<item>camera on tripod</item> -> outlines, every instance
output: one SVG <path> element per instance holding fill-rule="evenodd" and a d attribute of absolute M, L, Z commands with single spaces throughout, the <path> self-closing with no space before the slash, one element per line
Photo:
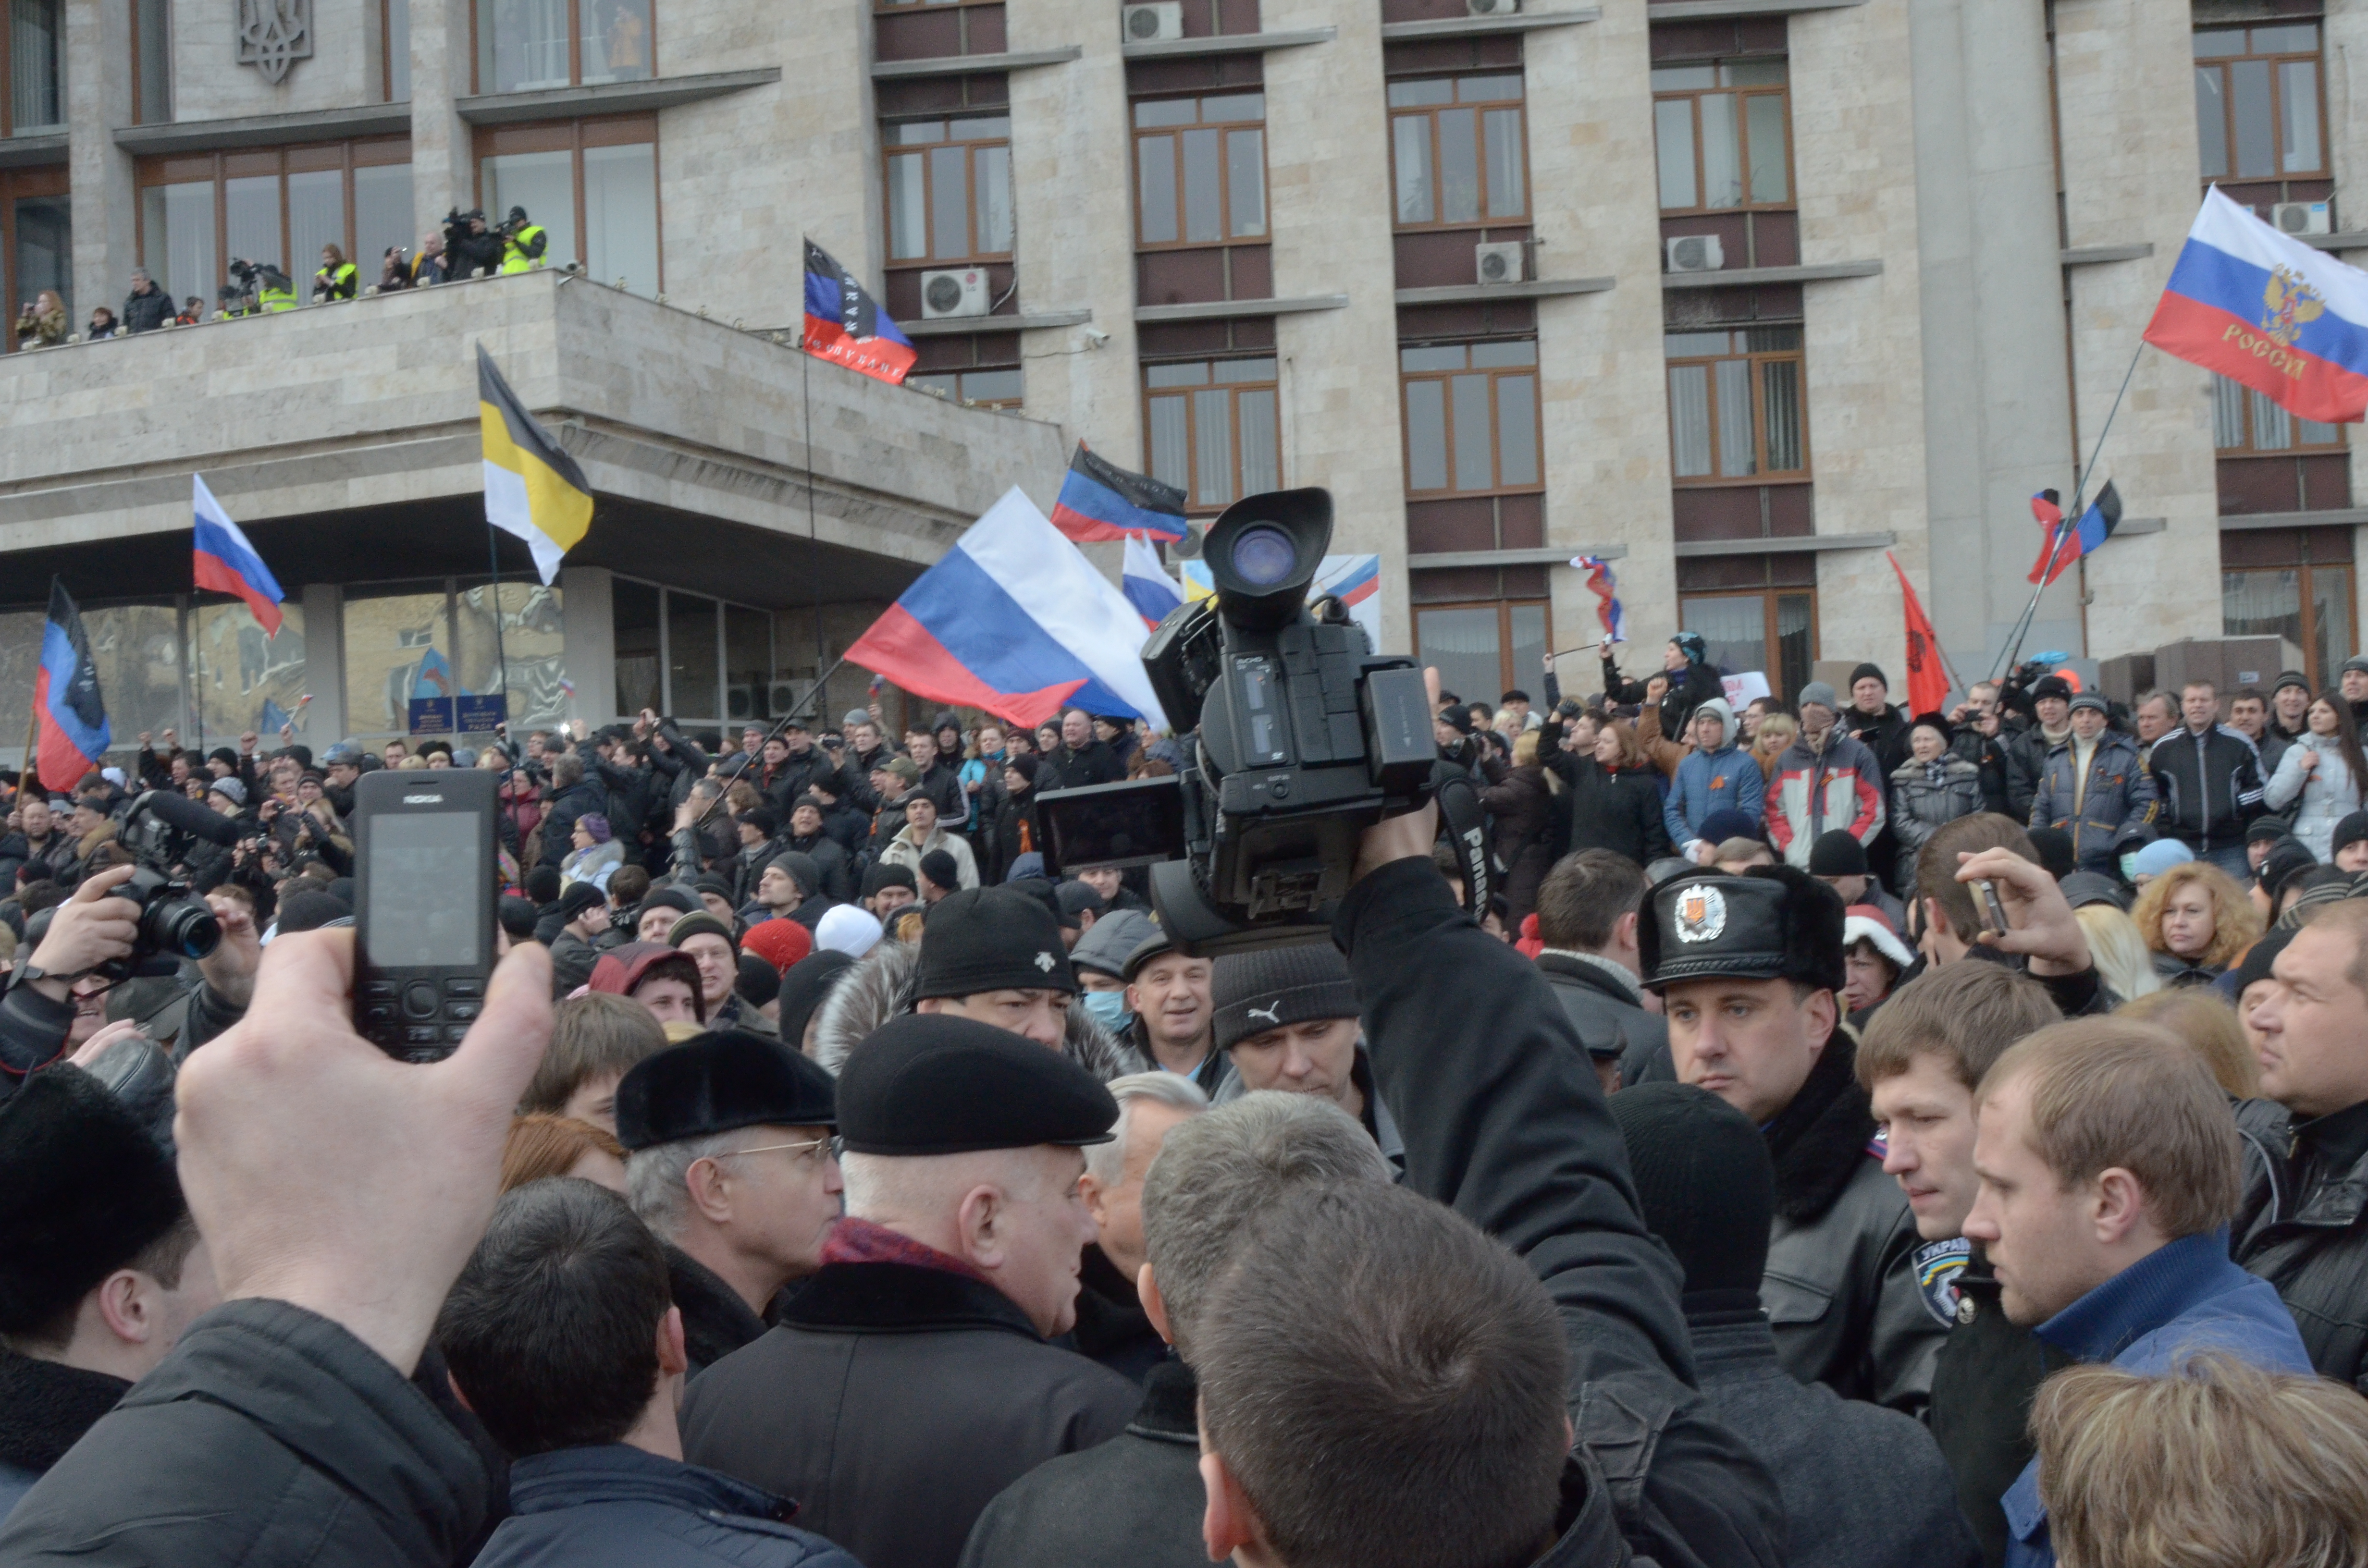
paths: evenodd
<path fill-rule="evenodd" d="M 1202 551 L 1215 593 L 1170 612 L 1141 653 L 1153 687 L 1179 736 L 1190 735 L 1186 764 L 1175 777 L 1049 792 L 1038 801 L 1052 869 L 1147 863 L 1163 928 L 1183 950 L 1200 957 L 1328 938 L 1327 906 L 1349 892 L 1362 833 L 1383 817 L 1420 807 L 1449 774 L 1439 756 L 1423 672 L 1410 657 L 1376 654 L 1338 598 L 1305 601 L 1330 541 L 1333 516 L 1329 493 L 1314 488 L 1249 496 L 1228 509 L 1209 529 Z M 1485 901 L 1486 858 L 1474 857 L 1472 874 Z"/>

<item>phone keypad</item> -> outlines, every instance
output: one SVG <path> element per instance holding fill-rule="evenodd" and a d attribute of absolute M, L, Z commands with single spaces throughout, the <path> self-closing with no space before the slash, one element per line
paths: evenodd
<path fill-rule="evenodd" d="M 423 979 L 410 981 L 368 980 L 361 984 L 359 1012 L 360 1033 L 392 1054 L 419 1062 L 440 1060 L 465 1038 L 469 1026 L 482 1013 L 484 982 L 478 977 L 450 977 L 440 981 Z"/>

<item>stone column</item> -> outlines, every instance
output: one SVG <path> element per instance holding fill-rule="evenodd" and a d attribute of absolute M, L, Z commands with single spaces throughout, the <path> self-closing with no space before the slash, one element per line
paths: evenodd
<path fill-rule="evenodd" d="M 347 734 L 341 586 L 332 584 L 307 584 L 300 591 L 305 644 L 305 688 L 313 697 L 306 717 L 308 744 L 316 759 L 331 745 Z"/>
<path fill-rule="evenodd" d="M 105 304 L 119 312 L 129 289 L 128 273 L 137 264 L 133 158 L 114 145 L 112 130 L 131 121 L 131 0 L 97 0 L 66 7 L 65 94 L 69 137 L 75 328 L 78 332 L 95 305 Z"/>
<path fill-rule="evenodd" d="M 471 128 L 454 110 L 455 100 L 470 94 L 473 42 L 469 32 L 470 0 L 411 0 L 410 38 L 413 97 L 411 129 L 416 245 L 419 235 L 440 229 L 445 213 L 455 206 L 466 210 L 476 205 Z"/>
<path fill-rule="evenodd" d="M 569 717 L 600 726 L 616 717 L 614 633 L 611 597 L 612 574 L 608 569 L 562 565 L 561 580 L 564 676 L 577 689 Z"/>

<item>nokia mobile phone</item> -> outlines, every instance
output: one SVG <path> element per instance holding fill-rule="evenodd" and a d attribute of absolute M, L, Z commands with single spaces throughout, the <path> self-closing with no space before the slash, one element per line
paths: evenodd
<path fill-rule="evenodd" d="M 357 1030 L 398 1060 L 424 1062 L 440 1060 L 455 1049 L 482 1009 L 495 960 L 497 910 L 496 774 L 480 768 L 427 770 L 378 770 L 362 775 L 355 786 L 358 892 L 354 1014 Z"/>

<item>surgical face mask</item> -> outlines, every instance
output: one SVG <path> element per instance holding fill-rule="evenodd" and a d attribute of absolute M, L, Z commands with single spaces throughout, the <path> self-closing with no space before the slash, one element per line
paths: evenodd
<path fill-rule="evenodd" d="M 1133 1025 L 1133 1014 L 1126 1007 L 1126 994 L 1123 990 L 1084 992 L 1081 996 L 1084 1006 L 1096 1022 L 1113 1034 L 1121 1033 Z"/>

